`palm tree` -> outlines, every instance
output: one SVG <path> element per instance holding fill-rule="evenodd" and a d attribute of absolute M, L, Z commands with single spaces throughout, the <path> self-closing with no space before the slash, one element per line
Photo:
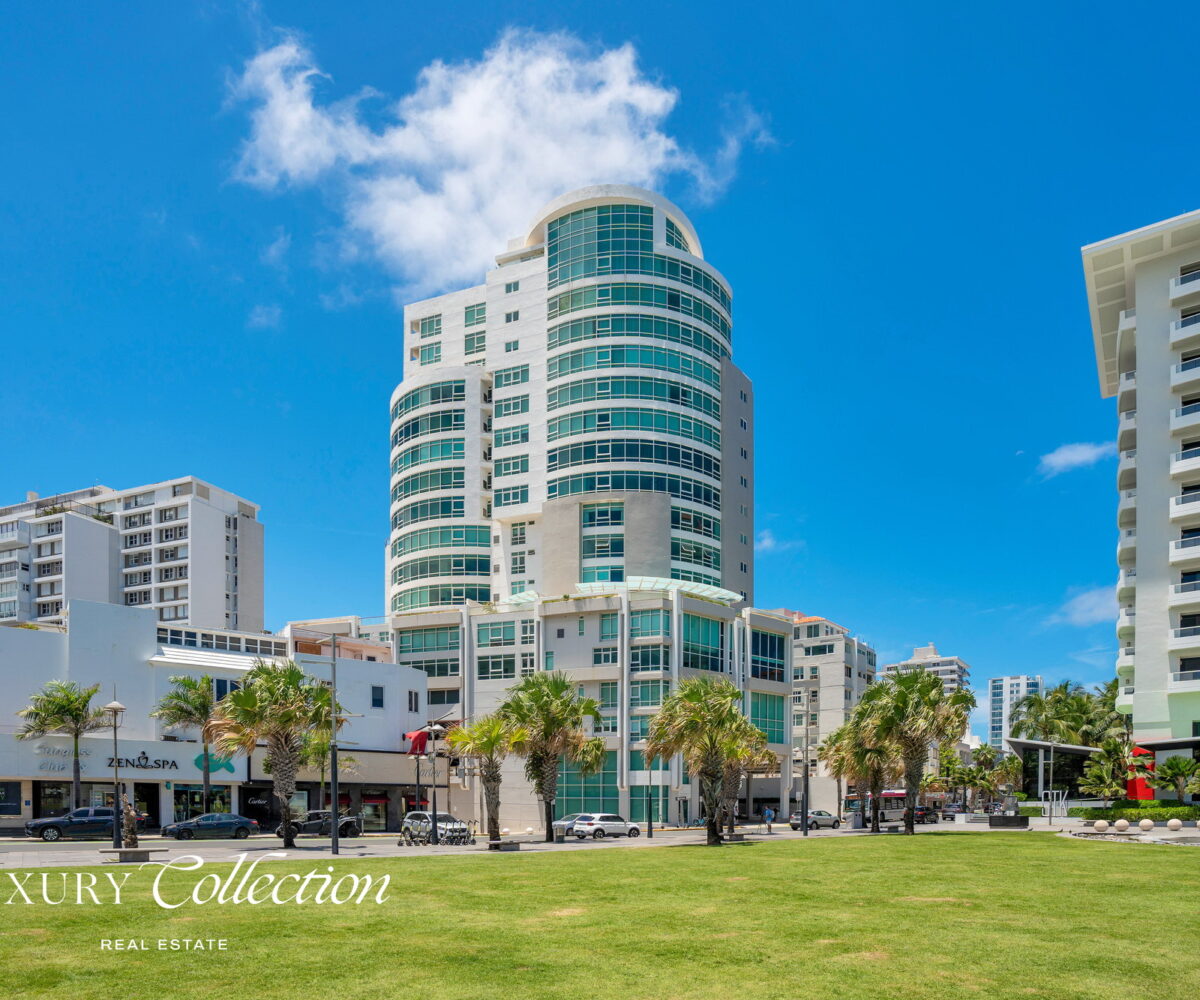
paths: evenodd
<path fill-rule="evenodd" d="M 905 833 L 915 834 L 914 815 L 921 780 L 932 749 L 946 742 L 959 739 L 965 731 L 970 711 L 975 705 L 974 695 L 965 689 L 947 693 L 940 678 L 923 668 L 901 673 L 867 688 L 860 703 L 863 710 L 862 726 L 880 743 L 893 746 L 902 762 L 906 792 Z"/>
<path fill-rule="evenodd" d="M 333 740 L 331 732 L 327 727 L 310 731 L 304 738 L 300 752 L 300 766 L 306 769 L 319 771 L 319 808 L 324 809 L 326 798 L 326 779 L 331 766 Z M 337 773 L 351 774 L 357 771 L 357 760 L 351 755 L 339 752 Z M 332 804 L 331 809 L 332 815 L 338 815 L 338 805 Z"/>
<path fill-rule="evenodd" d="M 274 664 L 257 659 L 239 689 L 231 692 L 217 704 L 203 731 L 204 739 L 214 744 L 222 756 L 250 755 L 261 742 L 266 748 L 266 769 L 271 773 L 274 794 L 280 805 L 284 848 L 295 847 L 291 808 L 305 738 L 316 728 L 330 728 L 332 710 L 330 689 L 306 675 L 292 660 Z"/>
<path fill-rule="evenodd" d="M 1079 787 L 1082 792 L 1103 799 L 1107 807 L 1111 800 L 1125 797 L 1129 778 L 1135 761 L 1131 745 L 1125 740 L 1109 739 L 1102 744 L 1099 751 L 1091 755 L 1085 765 Z"/>
<path fill-rule="evenodd" d="M 91 701 L 99 689 L 99 684 L 84 688 L 73 682 L 49 681 L 39 693 L 32 695 L 29 705 L 16 713 L 25 720 L 17 735 L 18 739 L 32 739 L 54 734 L 71 736 L 73 745 L 72 776 L 72 809 L 78 808 L 81 796 L 81 772 L 79 742 L 83 735 L 111 726 L 111 719 L 101 707 L 92 708 Z M 114 810 L 120 805 L 114 802 Z"/>
<path fill-rule="evenodd" d="M 1188 785 L 1200 777 L 1200 762 L 1191 757 L 1171 756 L 1157 762 L 1152 771 L 1147 767 L 1142 770 L 1142 775 L 1149 786 L 1156 789 L 1174 789 L 1178 800 L 1182 803 L 1188 791 Z"/>
<path fill-rule="evenodd" d="M 1026 694 L 1012 709 L 1011 731 L 1013 736 L 1039 740 L 1066 743 L 1077 743 L 1078 732 L 1072 732 L 1071 708 L 1078 706 L 1077 698 L 1082 695 L 1083 689 L 1073 682 L 1065 681 L 1042 692 Z"/>
<path fill-rule="evenodd" d="M 215 701 L 212 677 L 207 675 L 201 676 L 180 675 L 169 677 L 172 689 L 163 696 L 151 717 L 160 719 L 167 729 L 189 728 L 202 730 L 212 717 Z M 211 795 L 209 745 L 208 740 L 203 740 L 203 813 L 209 813 Z"/>
<path fill-rule="evenodd" d="M 525 758 L 525 776 L 543 802 L 546 842 L 553 842 L 554 803 L 556 798 L 559 768 L 562 760 L 574 761 L 584 775 L 601 770 L 606 752 L 602 737 L 586 737 L 583 728 L 585 719 L 600 720 L 596 699 L 580 696 L 573 681 L 562 671 L 529 674 L 511 689 L 507 698 L 497 712 L 512 725 L 523 728 L 527 735 L 520 754 Z"/>
<path fill-rule="evenodd" d="M 996 762 L 992 769 L 997 785 L 1012 785 L 1014 791 L 1019 791 L 1023 780 L 1023 764 L 1021 758 L 1015 754 L 1007 754 Z"/>
<path fill-rule="evenodd" d="M 834 731 L 818 751 L 818 755 L 833 770 L 840 771 L 860 789 L 860 803 L 865 803 L 866 799 L 861 793 L 866 791 L 870 800 L 870 827 L 873 832 L 880 832 L 879 814 L 883 790 L 891 783 L 899 779 L 902 772 L 896 747 L 885 740 L 880 740 L 873 728 L 866 724 L 864 712 L 857 708 L 850 720 Z"/>
<path fill-rule="evenodd" d="M 778 767 L 779 763 L 778 757 L 767 748 L 766 735 L 743 716 L 731 724 L 725 732 L 723 750 L 725 757 L 722 772 L 721 801 L 729 833 L 733 833 L 736 820 L 737 802 L 743 780 L 753 772 Z"/>
<path fill-rule="evenodd" d="M 730 731 L 737 728 L 745 718 L 741 710 L 742 693 L 725 678 L 692 677 L 683 680 L 664 700 L 659 710 L 651 720 L 645 750 L 647 760 L 666 759 L 680 753 L 690 776 L 697 781 L 704 806 L 706 823 L 706 843 L 712 847 L 722 843 L 720 830 L 721 796 Z"/>
<path fill-rule="evenodd" d="M 490 714 L 478 718 L 470 724 L 453 728 L 447 738 L 451 750 L 461 757 L 473 759 L 478 763 L 485 801 L 489 847 L 494 850 L 500 840 L 499 808 L 503 761 L 511 753 L 523 753 L 528 739 L 528 730 L 498 714 Z"/>

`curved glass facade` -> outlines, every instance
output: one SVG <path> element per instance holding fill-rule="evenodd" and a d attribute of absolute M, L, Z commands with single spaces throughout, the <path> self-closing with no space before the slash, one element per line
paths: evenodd
<path fill-rule="evenodd" d="M 614 314 L 579 319 L 557 325 L 548 331 L 548 346 L 551 350 L 575 342 L 613 337 L 645 337 L 666 340 L 694 348 L 718 360 L 728 355 L 724 345 L 716 338 L 700 329 L 685 322 L 638 314 Z"/>
<path fill-rule="evenodd" d="M 716 330 L 728 341 L 732 335 L 732 327 L 727 315 L 701 298 L 665 285 L 640 282 L 604 282 L 552 296 L 547 302 L 547 319 L 551 320 L 575 311 L 616 306 L 632 306 L 653 307 L 677 312 L 705 323 Z"/>

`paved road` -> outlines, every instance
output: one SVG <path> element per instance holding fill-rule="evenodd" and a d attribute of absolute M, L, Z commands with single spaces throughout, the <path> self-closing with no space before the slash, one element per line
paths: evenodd
<path fill-rule="evenodd" d="M 110 845 L 102 841 L 73 841 L 45 843 L 28 839 L 2 838 L 0 842 L 0 869 L 94 865 L 107 859 L 98 852 Z M 160 860 L 187 855 L 197 855 L 208 861 L 230 861 L 243 851 L 255 856 L 281 852 L 281 842 L 276 836 L 265 835 L 244 840 L 196 840 L 181 842 L 157 836 L 144 836 L 139 840 L 143 846 L 168 849 L 170 853 L 155 855 Z M 653 838 L 608 838 L 599 841 L 570 838 L 563 844 L 548 844 L 535 837 L 507 838 L 519 841 L 523 852 L 603 850 L 694 844 L 704 843 L 704 830 L 656 830 Z M 340 857 L 347 858 L 405 857 L 439 855 L 461 856 L 485 851 L 483 837 L 474 846 L 405 847 L 398 845 L 395 834 L 380 834 L 342 840 Z M 287 856 L 294 859 L 330 857 L 330 841 L 326 838 L 301 838 Z M 769 836 L 759 825 L 739 828 L 752 841 L 803 839 L 803 834 L 777 825 Z M 923 834 L 946 832 L 989 833 L 988 826 L 981 824 L 939 824 L 917 827 L 917 832 Z M 814 839 L 873 836 L 869 833 L 844 829 L 836 831 L 823 829 L 809 834 Z M 1041 820 L 1033 820 L 1036 829 L 1078 828 L 1078 823 L 1057 821 L 1052 827 Z"/>

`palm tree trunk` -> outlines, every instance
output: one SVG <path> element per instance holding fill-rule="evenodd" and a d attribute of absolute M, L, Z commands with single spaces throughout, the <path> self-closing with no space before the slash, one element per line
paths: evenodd
<path fill-rule="evenodd" d="M 926 759 L 927 752 L 918 757 L 914 755 L 905 760 L 905 777 L 906 793 L 905 798 L 904 831 L 906 835 L 915 835 L 915 806 Z"/>
<path fill-rule="evenodd" d="M 553 824 L 559 762 L 558 756 L 549 756 L 543 761 L 541 778 L 545 831 L 544 841 L 551 844 L 554 839 Z"/>
<path fill-rule="evenodd" d="M 499 760 L 492 758 L 482 758 L 480 770 L 484 793 L 488 839 L 490 844 L 497 844 L 500 840 L 499 806 L 500 802 L 501 768 Z"/>
<path fill-rule="evenodd" d="M 73 768 L 72 791 L 72 810 L 79 807 L 81 794 L 81 771 L 79 747 L 79 733 L 73 733 Z"/>
<path fill-rule="evenodd" d="M 706 846 L 719 846 L 722 842 L 720 827 L 720 793 L 719 778 L 708 776 L 700 775 L 701 792 L 706 815 Z"/>
<path fill-rule="evenodd" d="M 211 791 L 210 772 L 209 745 L 206 741 L 203 745 L 203 812 L 207 813 L 211 811 Z"/>

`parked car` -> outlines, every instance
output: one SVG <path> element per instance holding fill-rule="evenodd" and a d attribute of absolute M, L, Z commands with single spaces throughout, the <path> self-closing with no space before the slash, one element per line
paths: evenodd
<path fill-rule="evenodd" d="M 250 834 L 260 832 L 258 821 L 235 814 L 225 813 L 207 813 L 190 819 L 166 825 L 162 830 L 163 835 L 180 840 L 187 840 L 195 838 L 225 838 L 246 839 Z"/>
<path fill-rule="evenodd" d="M 583 818 L 591 818 L 589 814 L 568 814 L 557 820 L 552 824 L 555 834 L 572 835 L 574 832 L 574 824 L 576 820 Z"/>
<path fill-rule="evenodd" d="M 577 839 L 584 839 L 589 835 L 596 839 L 602 839 L 607 836 L 618 836 L 639 837 L 641 832 L 637 824 L 628 822 L 618 815 L 612 814 L 585 814 L 576 818 L 573 824 L 573 832 Z"/>
<path fill-rule="evenodd" d="M 424 811 L 413 811 L 406 814 L 401 825 L 401 835 L 416 840 L 427 840 L 432 834 L 432 812 Z M 437 827 L 439 840 L 446 839 L 464 842 L 474 842 L 472 834 L 467 824 L 450 814 L 438 811 L 437 816 Z"/>
<path fill-rule="evenodd" d="M 827 811 L 823 810 L 810 810 L 808 814 L 808 829 L 813 830 L 823 827 L 834 829 L 840 828 L 840 819 Z M 792 830 L 799 830 L 804 824 L 804 818 L 802 812 L 794 812 L 789 818 L 789 824 Z"/>
<path fill-rule="evenodd" d="M 317 836 L 330 836 L 332 832 L 331 810 L 310 810 L 302 817 L 292 819 L 293 835 L 309 834 Z M 339 837 L 347 837 L 360 836 L 362 832 L 362 817 L 358 815 L 340 815 L 339 820 Z M 275 830 L 277 836 L 283 836 L 283 828 L 281 823 Z"/>
<path fill-rule="evenodd" d="M 37 837 L 45 841 L 55 841 L 65 838 L 94 838 L 99 839 L 111 836 L 113 824 L 113 812 L 111 807 L 80 807 L 58 817 L 47 817 L 30 821 L 25 824 L 26 835 Z M 145 830 L 150 815 L 140 811 L 137 815 L 137 827 L 139 831 Z"/>
<path fill-rule="evenodd" d="M 914 823 L 921 824 L 937 824 L 939 817 L 936 807 L 923 805 L 917 805 L 914 811 Z"/>
<path fill-rule="evenodd" d="M 952 820 L 955 816 L 963 813 L 966 811 L 962 803 L 947 803 L 941 807 L 941 819 L 948 820 Z"/>

